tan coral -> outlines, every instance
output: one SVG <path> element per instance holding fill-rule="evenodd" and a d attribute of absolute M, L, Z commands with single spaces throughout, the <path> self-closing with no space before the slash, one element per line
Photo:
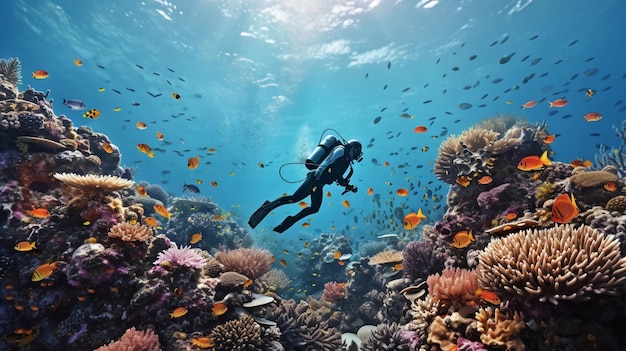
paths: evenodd
<path fill-rule="evenodd" d="M 401 251 L 392 250 L 388 250 L 379 253 L 369 258 L 369 265 L 377 265 L 402 262 L 403 256 Z"/>
<path fill-rule="evenodd" d="M 524 329 L 525 323 L 521 314 L 515 311 L 513 316 L 509 316 L 497 308 L 487 307 L 489 308 L 481 308 L 476 313 L 477 327 L 477 331 L 481 333 L 480 338 L 482 343 L 486 345 L 506 345 L 506 350 L 525 351 L 525 346 L 519 336 L 520 332 Z"/>
<path fill-rule="evenodd" d="M 570 183 L 577 189 L 590 188 L 601 186 L 610 181 L 614 182 L 618 181 L 619 177 L 615 174 L 605 171 L 587 171 L 585 172 L 577 173 L 569 178 Z"/>
<path fill-rule="evenodd" d="M 237 272 L 246 276 L 252 279 L 256 279 L 260 277 L 271 269 L 272 254 L 267 250 L 255 248 L 240 248 L 238 249 L 217 253 L 215 258 L 224 266 L 224 270 Z"/>
<path fill-rule="evenodd" d="M 85 175 L 81 175 L 74 173 L 55 173 L 52 177 L 68 185 L 79 188 L 85 191 L 95 191 L 99 190 L 108 191 L 119 191 L 130 187 L 134 185 L 133 181 L 115 176 L 105 175 L 95 175 L 91 174 Z"/>
<path fill-rule="evenodd" d="M 118 238 L 125 242 L 131 242 L 135 241 L 144 242 L 148 240 L 152 235 L 153 233 L 151 228 L 147 226 L 139 224 L 134 225 L 127 222 L 121 222 L 112 227 L 109 232 L 107 236 L 114 238 Z"/>
<path fill-rule="evenodd" d="M 606 203 L 605 208 L 606 210 L 611 211 L 623 212 L 626 211 L 626 196 L 622 195 L 620 195 L 612 198 Z"/>
<path fill-rule="evenodd" d="M 269 290 L 273 291 L 282 289 L 286 288 L 291 281 L 287 275 L 283 270 L 275 269 L 271 269 L 271 270 L 262 276 L 261 276 L 260 280 L 264 282 L 268 286 Z"/>
<path fill-rule="evenodd" d="M 232 288 L 243 286 L 249 279 L 248 277 L 242 274 L 233 271 L 229 271 L 223 273 L 219 276 L 220 284 L 227 287 Z"/>
<path fill-rule="evenodd" d="M 502 238 L 493 239 L 479 256 L 479 263 L 477 267 L 478 281 L 481 286 L 502 296 L 517 296 L 525 300 L 535 300 L 557 304 L 561 301 L 586 301 L 599 294 L 615 294 L 615 289 L 626 282 L 626 258 L 620 255 L 620 243 L 616 236 L 605 234 L 585 224 L 577 228 L 571 225 L 558 225 L 550 228 L 519 231 Z"/>
<path fill-rule="evenodd" d="M 261 329 L 259 324 L 254 321 L 253 317 L 246 315 L 238 319 L 232 320 L 225 323 L 217 325 L 211 332 L 209 336 L 215 343 L 214 350 L 219 351 L 243 350 L 260 351 L 264 350 L 263 340 L 261 336 Z"/>

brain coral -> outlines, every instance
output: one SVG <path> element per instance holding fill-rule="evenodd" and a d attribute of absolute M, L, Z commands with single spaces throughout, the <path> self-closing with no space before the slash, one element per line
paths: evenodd
<path fill-rule="evenodd" d="M 502 238 L 493 239 L 479 256 L 479 264 L 477 268 L 479 284 L 484 287 L 504 296 L 516 295 L 527 300 L 537 299 L 541 302 L 549 302 L 556 305 L 560 301 L 586 301 L 596 294 L 613 294 L 616 287 L 626 282 L 626 258 L 621 256 L 619 242 L 614 236 L 605 234 L 586 225 L 575 228 L 571 225 L 558 225 L 550 228 L 521 231 Z"/>

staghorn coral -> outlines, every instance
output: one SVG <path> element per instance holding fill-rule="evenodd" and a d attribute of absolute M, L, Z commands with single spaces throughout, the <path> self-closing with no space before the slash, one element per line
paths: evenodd
<path fill-rule="evenodd" d="M 91 174 L 85 175 L 81 175 L 74 173 L 55 173 L 52 177 L 68 185 L 79 188 L 85 191 L 95 191 L 99 190 L 108 191 L 119 191 L 134 185 L 133 181 L 115 176 L 101 175 L 95 175 Z"/>
<path fill-rule="evenodd" d="M 188 246 L 184 246 L 179 249 L 174 242 L 173 246 L 163 251 L 159 252 L 157 259 L 153 265 L 187 267 L 197 269 L 203 269 L 207 261 L 198 251 L 200 249 L 195 249 Z"/>
<path fill-rule="evenodd" d="M 403 261 L 403 256 L 401 251 L 392 250 L 388 250 L 379 253 L 373 256 L 369 260 L 369 265 L 378 265 L 392 263 L 397 263 Z"/>
<path fill-rule="evenodd" d="M 139 331 L 132 327 L 125 332 L 119 340 L 110 342 L 109 344 L 102 346 L 93 351 L 160 351 L 161 349 L 159 338 L 152 330 Z"/>
<path fill-rule="evenodd" d="M 527 300 L 537 299 L 541 302 L 549 302 L 556 305 L 562 300 L 573 301 L 587 301 L 594 295 L 615 293 L 614 289 L 626 282 L 626 258 L 620 255 L 619 242 L 613 235 L 607 235 L 586 225 L 575 228 L 571 225 L 559 225 L 551 228 L 520 231 L 506 237 L 493 239 L 479 256 L 478 279 L 480 285 L 498 294 L 510 296 L 514 295 Z"/>
<path fill-rule="evenodd" d="M 525 323 L 521 314 L 516 311 L 510 317 L 497 308 L 487 307 L 489 308 L 481 308 L 476 313 L 477 327 L 477 331 L 481 333 L 480 338 L 485 345 L 505 345 L 507 350 L 522 351 L 526 350 L 523 342 L 519 337 L 520 332 L 524 329 Z"/>
<path fill-rule="evenodd" d="M 251 316 L 246 315 L 238 319 L 229 321 L 223 324 L 216 326 L 211 332 L 209 336 L 214 342 L 215 346 L 214 350 L 219 351 L 236 351 L 240 350 L 261 351 L 265 350 L 261 336 L 261 329 L 259 324 L 257 324 Z"/>
<path fill-rule="evenodd" d="M 21 84 L 21 71 L 20 62 L 18 58 L 11 58 L 7 60 L 3 59 L 0 59 L 0 76 L 2 76 L 11 84 L 15 86 Z"/>
<path fill-rule="evenodd" d="M 134 225 L 127 222 L 122 222 L 113 226 L 109 231 L 108 236 L 114 238 L 118 238 L 125 242 L 131 242 L 135 241 L 144 242 L 148 240 L 152 235 L 152 230 L 150 227 L 140 224 L 136 224 Z"/>
<path fill-rule="evenodd" d="M 472 301 L 476 301 L 476 291 L 478 287 L 477 273 L 473 270 L 468 270 L 454 267 L 456 268 L 447 268 L 443 270 L 441 274 L 434 274 L 429 276 L 426 281 L 429 289 L 429 293 L 432 297 L 434 301 L 438 302 L 446 306 L 454 306 L 459 307 Z"/>
<path fill-rule="evenodd" d="M 257 279 L 271 270 L 271 253 L 266 250 L 255 248 L 240 248 L 238 249 L 218 253 L 215 258 L 224 266 L 224 271 L 232 271 L 240 273 L 252 279 Z"/>

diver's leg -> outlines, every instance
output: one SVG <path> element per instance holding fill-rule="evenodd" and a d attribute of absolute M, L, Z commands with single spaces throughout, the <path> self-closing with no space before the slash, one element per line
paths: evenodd
<path fill-rule="evenodd" d="M 274 228 L 274 231 L 281 233 L 288 229 L 294 224 L 301 219 L 314 213 L 318 212 L 321 206 L 323 195 L 322 185 L 320 184 L 315 187 L 311 193 L 311 206 L 303 209 L 298 213 L 294 216 L 289 216 L 278 226 Z"/>
<path fill-rule="evenodd" d="M 248 222 L 250 227 L 254 228 L 274 209 L 282 205 L 289 203 L 288 197 L 280 197 L 271 202 L 265 201 L 263 205 L 252 214 Z"/>

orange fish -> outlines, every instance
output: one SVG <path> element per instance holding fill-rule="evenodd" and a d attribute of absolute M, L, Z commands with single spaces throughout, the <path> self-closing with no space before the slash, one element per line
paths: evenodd
<path fill-rule="evenodd" d="M 327 191 L 326 196 L 327 197 L 332 197 L 332 195 L 330 191 Z"/>
<path fill-rule="evenodd" d="M 464 187 L 467 187 L 470 183 L 472 178 L 469 178 L 471 177 L 465 175 L 461 175 L 456 178 L 456 183 Z"/>
<path fill-rule="evenodd" d="M 170 313 L 169 314 L 170 318 L 172 319 L 181 317 L 187 314 L 188 312 L 188 310 L 184 307 L 179 307 L 175 309 Z"/>
<path fill-rule="evenodd" d="M 45 79 L 49 77 L 49 73 L 46 71 L 41 69 L 33 72 L 32 73 L 32 77 L 36 79 Z"/>
<path fill-rule="evenodd" d="M 484 185 L 491 183 L 494 180 L 488 175 L 484 175 L 486 176 L 481 177 L 478 181 L 479 184 Z"/>
<path fill-rule="evenodd" d="M 220 214 L 217 214 L 213 216 L 212 220 L 215 221 L 220 221 L 224 220 L 224 216 Z"/>
<path fill-rule="evenodd" d="M 202 234 L 200 233 L 193 233 L 190 239 L 190 243 L 192 244 L 196 244 L 197 243 L 201 240 L 202 240 Z"/>
<path fill-rule="evenodd" d="M 201 349 L 205 349 L 210 348 L 215 346 L 215 343 L 212 338 L 208 337 L 198 337 L 196 338 L 192 338 L 192 345 L 201 348 Z"/>
<path fill-rule="evenodd" d="M 403 197 L 407 196 L 409 194 L 409 190 L 408 190 L 404 188 L 400 188 L 396 190 L 396 195 Z"/>
<path fill-rule="evenodd" d="M 339 265 L 344 266 L 345 264 L 346 263 L 342 260 L 339 260 L 338 263 Z"/>
<path fill-rule="evenodd" d="M 30 251 L 37 248 L 35 247 L 36 243 L 34 242 L 26 241 L 22 241 L 18 243 L 14 246 L 14 250 L 23 252 Z"/>
<path fill-rule="evenodd" d="M 615 192 L 617 190 L 617 186 L 615 182 L 613 181 L 607 181 L 604 185 L 604 189 L 611 192 Z"/>
<path fill-rule="evenodd" d="M 396 264 L 391 267 L 391 269 L 393 272 L 403 270 L 403 266 L 402 263 L 398 263 Z"/>
<path fill-rule="evenodd" d="M 141 144 L 137 144 L 137 146 L 138 150 L 152 158 L 154 157 L 154 152 L 153 152 L 151 147 L 148 145 L 144 143 L 139 143 Z"/>
<path fill-rule="evenodd" d="M 97 109 L 91 109 L 81 115 L 84 117 L 92 119 L 96 119 L 101 115 L 101 111 Z"/>
<path fill-rule="evenodd" d="M 199 160 L 199 155 L 196 155 L 196 157 L 190 158 L 188 160 L 187 167 L 190 169 L 194 169 L 198 167 L 200 159 Z"/>
<path fill-rule="evenodd" d="M 343 255 L 340 251 L 336 250 L 338 251 L 335 251 L 333 255 L 333 259 L 338 259 Z"/>
<path fill-rule="evenodd" d="M 281 259 L 279 262 L 281 266 L 286 267 L 287 265 L 287 263 L 285 259 Z"/>
<path fill-rule="evenodd" d="M 144 220 L 145 224 L 151 227 L 157 227 L 158 225 L 158 224 L 157 220 L 153 217 L 145 217 Z"/>
<path fill-rule="evenodd" d="M 29 215 L 35 218 L 47 218 L 51 215 L 49 211 L 47 209 L 43 208 L 37 208 L 27 212 Z"/>
<path fill-rule="evenodd" d="M 532 108 L 536 106 L 537 102 L 532 100 L 530 101 L 529 101 L 522 105 L 522 108 L 525 109 Z"/>
<path fill-rule="evenodd" d="M 74 61 L 73 61 L 75 65 L 80 67 L 80 66 L 84 65 L 83 64 L 82 60 L 78 59 L 74 59 Z"/>
<path fill-rule="evenodd" d="M 298 203 L 299 207 L 303 208 L 307 208 L 308 206 L 308 204 L 306 202 L 302 201 Z"/>
<path fill-rule="evenodd" d="M 226 313 L 228 309 L 228 308 L 224 303 L 218 302 L 217 304 L 216 302 L 212 308 L 212 311 L 215 317 L 220 316 Z"/>
<path fill-rule="evenodd" d="M 57 267 L 57 262 L 49 262 L 51 263 L 46 263 L 42 264 L 39 266 L 33 271 L 31 280 L 34 282 L 43 280 L 51 275 Z"/>
<path fill-rule="evenodd" d="M 218 182 L 216 181 L 212 181 L 210 182 L 211 186 L 216 187 L 218 186 Z"/>
<path fill-rule="evenodd" d="M 109 154 L 113 152 L 113 148 L 109 141 L 103 141 L 101 144 L 102 149 L 107 153 L 109 153 Z"/>
<path fill-rule="evenodd" d="M 559 108 L 562 107 L 566 106 L 568 103 L 568 101 L 564 99 L 558 99 L 548 103 L 550 108 L 555 107 Z"/>
<path fill-rule="evenodd" d="M 588 122 L 593 122 L 598 121 L 604 117 L 600 114 L 596 112 L 593 112 L 589 113 L 582 117 Z"/>
<path fill-rule="evenodd" d="M 311 226 L 310 222 L 304 222 L 302 225 L 303 228 L 307 228 Z"/>
<path fill-rule="evenodd" d="M 590 167 L 593 165 L 591 161 L 587 160 L 584 161 L 577 159 L 570 163 L 571 166 L 575 168 L 576 167 Z"/>
<path fill-rule="evenodd" d="M 480 287 L 476 290 L 475 295 L 480 297 L 483 300 L 495 305 L 499 305 L 501 302 L 500 298 L 494 293 L 490 291 L 482 289 Z"/>
<path fill-rule="evenodd" d="M 586 91 L 586 95 L 587 97 L 591 97 L 595 94 L 595 90 L 591 89 L 587 89 Z"/>
<path fill-rule="evenodd" d="M 342 203 L 345 208 L 350 208 L 350 204 L 348 200 L 343 200 Z"/>
<path fill-rule="evenodd" d="M 573 194 L 570 195 L 566 194 L 561 194 L 556 198 L 552 208 L 552 221 L 558 223 L 568 223 L 578 215 L 580 211 L 577 206 Z"/>
<path fill-rule="evenodd" d="M 143 196 L 147 196 L 147 192 L 144 186 L 140 185 L 139 184 L 136 188 L 136 191 L 138 195 Z"/>
<path fill-rule="evenodd" d="M 510 212 L 508 213 L 503 217 L 508 220 L 513 220 L 513 219 L 517 218 L 517 214 L 514 212 Z"/>
<path fill-rule="evenodd" d="M 166 208 L 166 207 L 161 204 L 156 204 L 158 205 L 154 205 L 153 207 L 156 213 L 168 219 L 170 219 L 171 215 L 167 209 Z"/>
<path fill-rule="evenodd" d="M 404 228 L 407 230 L 411 230 L 417 227 L 421 221 L 423 219 L 427 218 L 422 212 L 421 207 L 416 214 L 414 212 L 407 214 L 404 218 Z"/>
<path fill-rule="evenodd" d="M 387 167 L 390 165 L 388 161 L 384 161 L 383 164 L 386 168 Z"/>
<path fill-rule="evenodd" d="M 551 135 L 547 135 L 549 136 L 544 137 L 543 142 L 547 144 L 550 144 L 554 142 L 556 136 L 553 134 Z"/>
<path fill-rule="evenodd" d="M 246 288 L 253 284 L 254 281 L 251 279 L 249 279 L 245 281 L 243 285 L 244 288 Z"/>
<path fill-rule="evenodd" d="M 374 189 L 371 187 L 369 187 L 367 191 L 368 196 L 372 196 L 374 192 Z"/>
<path fill-rule="evenodd" d="M 422 125 L 415 127 L 413 131 L 417 133 L 424 133 L 428 131 L 428 128 L 425 126 Z"/>
<path fill-rule="evenodd" d="M 472 233 L 472 230 L 466 231 L 468 230 L 464 230 L 456 233 L 453 238 L 452 241 L 451 245 L 456 248 L 464 248 L 470 245 L 475 240 Z"/>
<path fill-rule="evenodd" d="M 549 160 L 547 154 L 547 150 L 540 156 L 533 155 L 524 157 L 518 164 L 517 168 L 524 171 L 530 171 L 540 169 L 547 165 L 551 165 L 551 160 Z"/>
<path fill-rule="evenodd" d="M 137 122 L 135 123 L 137 124 L 135 124 L 138 129 L 143 130 L 147 128 L 147 124 L 145 122 L 139 121 Z"/>
<path fill-rule="evenodd" d="M 164 140 L 164 136 L 162 132 L 158 131 L 157 130 L 156 136 L 157 134 L 157 139 L 160 141 Z"/>

